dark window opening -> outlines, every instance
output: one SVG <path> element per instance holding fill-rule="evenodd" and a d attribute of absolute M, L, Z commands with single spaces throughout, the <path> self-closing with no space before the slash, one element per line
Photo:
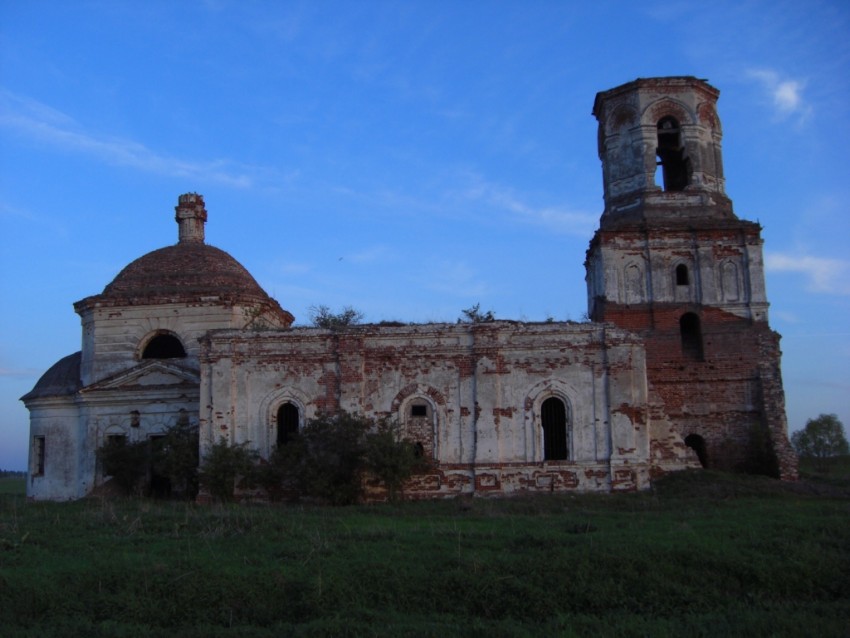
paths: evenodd
<path fill-rule="evenodd" d="M 130 412 L 130 426 L 136 428 L 140 426 L 140 413 L 137 409 Z"/>
<path fill-rule="evenodd" d="M 119 434 L 106 435 L 106 444 L 110 446 L 122 446 L 126 445 L 127 439 L 126 435 Z M 109 475 L 104 467 L 102 474 L 105 477 L 110 476 Z"/>
<path fill-rule="evenodd" d="M 543 433 L 544 460 L 566 460 L 568 455 L 567 416 L 565 403 L 557 398 L 552 397 L 544 401 L 541 407 L 541 417 Z"/>
<path fill-rule="evenodd" d="M 690 434 L 685 439 L 685 445 L 693 449 L 697 456 L 702 467 L 708 467 L 708 460 L 705 441 L 701 436 L 694 434 Z"/>
<path fill-rule="evenodd" d="M 420 459 L 424 458 L 425 454 L 425 449 L 423 443 L 417 441 L 414 445 L 414 454 L 415 458 Z"/>
<path fill-rule="evenodd" d="M 704 360 L 703 343 L 701 332 L 699 317 L 693 313 L 686 313 L 680 319 L 680 329 L 682 349 L 683 355 L 688 358 L 699 361 Z"/>
<path fill-rule="evenodd" d="M 287 402 L 278 408 L 277 421 L 277 446 L 283 446 L 295 439 L 299 429 L 299 410 L 294 404 Z"/>
<path fill-rule="evenodd" d="M 427 417 L 428 412 L 426 404 L 413 404 L 411 406 L 410 413 L 411 417 Z"/>
<path fill-rule="evenodd" d="M 45 469 L 45 436 L 35 436 L 33 442 L 34 446 L 33 457 L 33 472 L 35 476 L 40 476 L 44 475 Z"/>
<path fill-rule="evenodd" d="M 679 286 L 685 286 L 689 285 L 689 275 L 687 266 L 684 264 L 679 264 L 676 268 L 675 275 L 676 273 L 676 284 Z"/>
<path fill-rule="evenodd" d="M 169 334 L 161 334 L 156 336 L 148 343 L 143 352 L 142 359 L 155 359 L 186 358 L 186 353 L 184 347 L 178 338 Z"/>
<path fill-rule="evenodd" d="M 664 191 L 683 191 L 690 181 L 690 161 L 685 155 L 685 150 L 681 140 L 679 124 L 674 117 L 664 117 L 657 124 L 658 138 L 658 145 L 656 151 L 658 162 L 662 169 Z"/>

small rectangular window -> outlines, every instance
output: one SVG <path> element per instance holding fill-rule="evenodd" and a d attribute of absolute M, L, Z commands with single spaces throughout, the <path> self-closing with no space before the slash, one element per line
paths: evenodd
<path fill-rule="evenodd" d="M 410 413 L 411 417 L 427 417 L 427 405 L 423 404 L 415 404 L 411 406 L 411 411 Z"/>
<path fill-rule="evenodd" d="M 33 440 L 33 476 L 40 476 L 44 475 L 45 469 L 45 436 L 35 436 Z"/>

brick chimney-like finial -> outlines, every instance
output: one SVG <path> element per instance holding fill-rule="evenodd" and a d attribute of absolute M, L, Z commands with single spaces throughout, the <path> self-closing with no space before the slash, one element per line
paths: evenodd
<path fill-rule="evenodd" d="M 207 217 L 203 196 L 196 193 L 188 193 L 179 196 L 178 204 L 175 208 L 176 214 L 175 218 L 179 227 L 179 243 L 204 243 L 205 239 L 204 227 Z"/>

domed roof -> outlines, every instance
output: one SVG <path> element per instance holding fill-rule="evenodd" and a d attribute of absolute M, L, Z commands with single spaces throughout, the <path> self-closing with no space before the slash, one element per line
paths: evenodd
<path fill-rule="evenodd" d="M 204 243 L 204 227 L 207 217 L 203 197 L 195 193 L 180 195 L 176 212 L 179 243 L 150 252 L 130 263 L 104 289 L 102 293 L 82 300 L 74 305 L 78 312 L 93 305 L 119 306 L 124 305 L 150 305 L 172 303 L 202 303 L 225 304 L 241 303 L 260 304 L 279 317 L 283 325 L 289 325 L 294 318 L 270 298 L 246 269 L 227 252 Z"/>
<path fill-rule="evenodd" d="M 81 387 L 81 352 L 78 351 L 59 360 L 44 373 L 30 392 L 21 397 L 22 402 L 40 398 L 74 395 Z"/>
<path fill-rule="evenodd" d="M 104 290 L 100 297 L 110 299 L 132 299 L 135 304 L 167 301 L 174 302 L 197 301 L 222 299 L 267 300 L 267 295 L 246 269 L 228 253 L 215 247 L 199 243 L 182 243 L 152 251 L 137 259 L 124 268 Z"/>

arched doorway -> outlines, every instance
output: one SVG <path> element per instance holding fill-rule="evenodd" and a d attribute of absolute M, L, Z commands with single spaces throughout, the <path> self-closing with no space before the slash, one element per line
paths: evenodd
<path fill-rule="evenodd" d="M 543 431 L 543 460 L 568 460 L 569 448 L 567 414 L 566 404 L 560 399 L 555 397 L 550 397 L 543 402 L 541 408 L 541 423 Z"/>
<path fill-rule="evenodd" d="M 285 445 L 294 439 L 298 432 L 300 417 L 298 407 L 290 402 L 286 402 L 278 408 L 277 419 L 277 445 L 280 447 Z"/>
<path fill-rule="evenodd" d="M 705 441 L 700 435 L 695 434 L 691 434 L 686 437 L 684 441 L 687 446 L 694 450 L 703 468 L 708 467 L 708 460 Z"/>

